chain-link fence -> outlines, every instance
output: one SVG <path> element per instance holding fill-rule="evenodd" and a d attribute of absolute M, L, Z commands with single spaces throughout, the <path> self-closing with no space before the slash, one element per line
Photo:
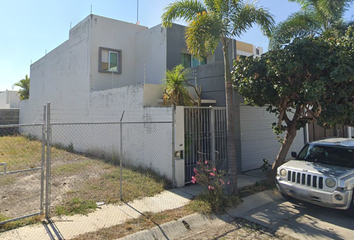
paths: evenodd
<path fill-rule="evenodd" d="M 17 125 L 0 125 L 0 223 L 4 223 L 8 221 L 25 217 L 36 215 L 43 213 L 44 187 L 44 140 L 43 136 L 44 132 L 43 124 Z"/>
<path fill-rule="evenodd" d="M 45 217 L 64 215 L 85 214 L 95 210 L 102 204 L 113 204 L 155 195 L 173 186 L 174 180 L 174 127 L 173 120 L 169 121 L 119 122 L 70 123 L 51 122 L 51 118 L 60 119 L 58 115 L 51 116 L 49 104 L 44 109 L 44 115 L 38 116 L 37 120 L 43 118 L 43 123 L 27 125 L 12 125 L 0 126 L 0 224 L 37 214 L 46 213 Z"/>
<path fill-rule="evenodd" d="M 163 122 L 121 123 L 79 123 L 75 124 L 65 123 L 51 123 L 52 140 L 51 163 L 51 199 L 52 213 L 55 215 L 80 213 L 79 205 L 83 208 L 95 208 L 97 203 L 116 203 L 121 200 L 128 201 L 147 196 L 153 196 L 172 186 L 172 122 Z"/>

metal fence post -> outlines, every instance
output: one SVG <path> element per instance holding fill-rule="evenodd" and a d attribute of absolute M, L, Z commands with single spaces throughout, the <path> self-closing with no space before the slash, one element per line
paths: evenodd
<path fill-rule="evenodd" d="M 42 150 L 41 169 L 41 183 L 40 202 L 40 213 L 43 214 L 44 194 L 44 181 L 45 155 L 45 150 L 46 140 L 45 136 L 46 126 L 46 105 L 44 105 L 43 110 L 43 116 L 42 135 Z"/>
<path fill-rule="evenodd" d="M 50 203 L 51 191 L 51 139 L 52 135 L 51 131 L 50 114 L 50 103 L 47 103 L 46 110 L 46 128 L 47 140 L 46 159 L 46 189 L 45 208 L 45 216 L 47 219 L 50 218 L 50 207 L 51 201 Z"/>
<path fill-rule="evenodd" d="M 212 162 L 215 164 L 216 159 L 215 152 L 216 154 L 215 143 L 215 109 L 213 108 L 211 108 L 210 115 L 210 123 L 211 141 L 211 147 L 210 151 L 211 157 Z"/>
<path fill-rule="evenodd" d="M 174 189 L 176 186 L 176 168 L 175 163 L 176 165 L 175 158 L 175 107 L 176 106 L 172 105 L 172 185 Z"/>
<path fill-rule="evenodd" d="M 122 179 L 123 181 L 122 176 L 122 169 L 123 165 L 122 164 L 123 160 L 123 156 L 122 147 L 123 146 L 122 137 L 123 133 L 122 132 L 122 122 L 124 115 L 125 111 L 123 111 L 122 114 L 120 121 L 120 199 L 122 202 Z"/>

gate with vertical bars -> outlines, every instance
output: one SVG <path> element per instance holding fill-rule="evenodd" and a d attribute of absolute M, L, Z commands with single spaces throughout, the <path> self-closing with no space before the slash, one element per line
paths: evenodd
<path fill-rule="evenodd" d="M 227 151 L 227 136 L 226 107 L 184 107 L 184 116 L 185 148 L 184 152 L 185 166 L 185 183 L 190 183 L 198 160 L 210 160 L 216 163 L 217 169 L 228 172 Z"/>

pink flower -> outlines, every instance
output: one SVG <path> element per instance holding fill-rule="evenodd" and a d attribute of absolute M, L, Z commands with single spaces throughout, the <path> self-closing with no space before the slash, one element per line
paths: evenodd
<path fill-rule="evenodd" d="M 197 180 L 193 175 L 192 178 L 191 182 L 194 184 L 195 184 Z"/>
<path fill-rule="evenodd" d="M 227 183 L 229 186 L 230 182 L 230 181 L 228 181 Z"/>
<path fill-rule="evenodd" d="M 193 169 L 194 173 L 197 173 L 197 169 L 195 168 Z"/>
<path fill-rule="evenodd" d="M 216 172 L 216 168 L 213 168 L 213 171 Z"/>
<path fill-rule="evenodd" d="M 214 190 L 214 187 L 213 187 L 209 185 L 208 188 L 210 190 Z"/>
<path fill-rule="evenodd" d="M 211 172 L 210 175 L 214 177 L 215 175 L 215 174 Z"/>
<path fill-rule="evenodd" d="M 206 159 L 205 164 L 208 164 L 208 161 Z"/>
<path fill-rule="evenodd" d="M 223 180 L 221 178 L 220 181 L 222 184 L 225 184 Z"/>

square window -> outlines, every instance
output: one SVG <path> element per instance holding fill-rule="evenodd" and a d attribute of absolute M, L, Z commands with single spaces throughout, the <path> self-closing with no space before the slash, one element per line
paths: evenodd
<path fill-rule="evenodd" d="M 108 73 L 113 73 L 120 74 L 122 71 L 121 66 L 121 59 L 122 59 L 121 55 L 121 50 L 112 49 L 100 47 L 99 50 L 99 72 Z"/>
<path fill-rule="evenodd" d="M 204 65 L 207 64 L 207 60 L 206 57 L 201 57 L 203 58 L 199 59 L 194 56 L 190 54 L 184 53 L 181 54 L 182 58 L 182 65 L 185 67 L 183 68 L 196 67 L 200 65 Z"/>

